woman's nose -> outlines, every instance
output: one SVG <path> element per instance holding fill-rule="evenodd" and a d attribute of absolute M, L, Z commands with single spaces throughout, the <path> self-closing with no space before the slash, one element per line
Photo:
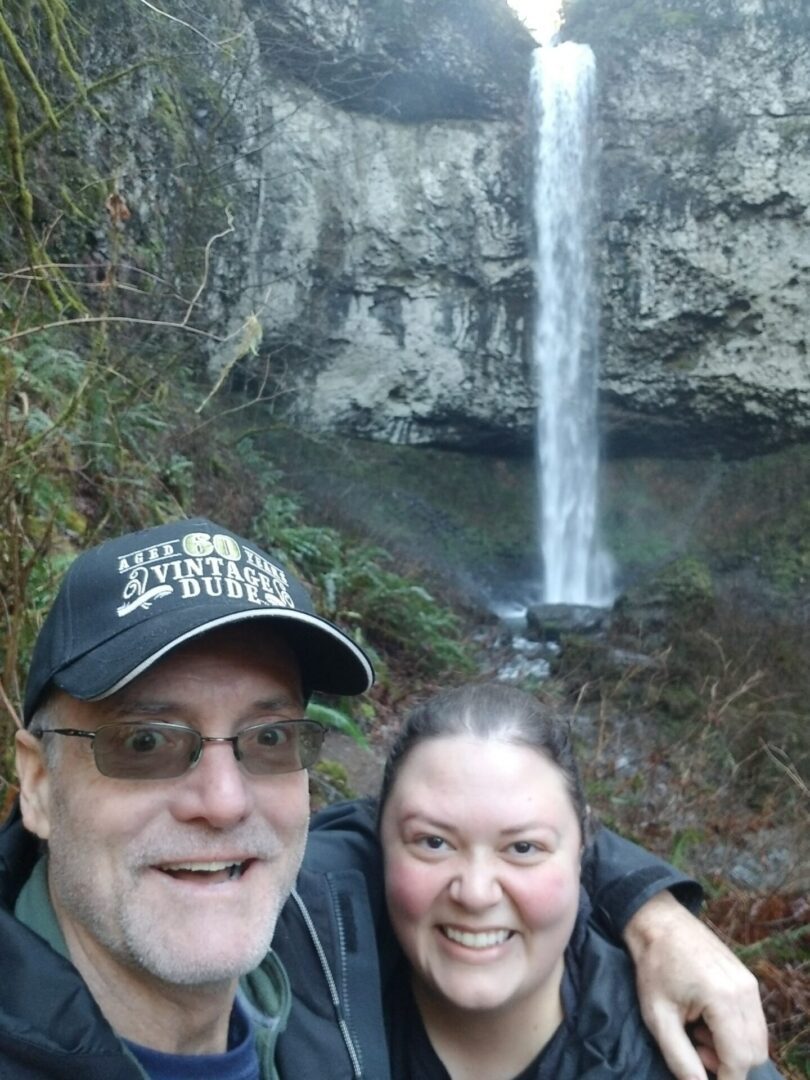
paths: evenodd
<path fill-rule="evenodd" d="M 494 868 L 487 860 L 473 860 L 463 865 L 450 883 L 450 895 L 454 902 L 470 910 L 483 910 L 494 905 L 500 900 L 502 893 L 501 886 Z"/>

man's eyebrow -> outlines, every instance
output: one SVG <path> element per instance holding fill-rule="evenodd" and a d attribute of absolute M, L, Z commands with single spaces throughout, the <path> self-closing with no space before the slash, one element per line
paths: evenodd
<path fill-rule="evenodd" d="M 552 833 L 559 838 L 559 833 L 556 827 L 544 820 L 536 818 L 519 825 L 514 826 L 501 830 L 500 835 L 506 837 L 527 833 L 537 830 L 546 831 Z"/>
<path fill-rule="evenodd" d="M 288 708 L 293 707 L 303 712 L 305 707 L 302 701 L 299 697 L 292 697 L 287 694 L 282 694 L 274 697 L 257 701 L 253 703 L 253 707 L 258 710 L 274 712 L 282 708 Z"/>
<path fill-rule="evenodd" d="M 112 720 L 132 714 L 158 717 L 170 713 L 183 712 L 185 708 L 183 702 L 166 699 L 137 698 L 133 696 L 119 701 L 108 710 L 108 717 Z M 303 713 L 305 707 L 299 698 L 282 693 L 272 697 L 259 699 L 251 703 L 249 711 L 274 713 L 281 709 L 295 708 Z"/>
<path fill-rule="evenodd" d="M 170 701 L 129 698 L 118 702 L 108 710 L 108 717 L 113 720 L 133 713 L 158 716 L 177 710 L 179 704 Z"/>

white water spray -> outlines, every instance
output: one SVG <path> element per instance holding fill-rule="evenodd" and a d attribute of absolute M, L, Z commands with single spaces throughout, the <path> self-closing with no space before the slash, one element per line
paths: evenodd
<path fill-rule="evenodd" d="M 594 121 L 595 63 L 589 46 L 565 43 L 536 50 L 532 79 L 533 94 L 540 114 L 536 154 L 534 195 L 536 310 L 534 338 L 534 361 L 539 390 L 537 454 L 540 511 L 538 525 L 544 574 L 543 597 L 546 603 L 609 605 L 614 598 L 611 559 L 599 546 L 597 530 L 598 443 L 596 425 L 598 342 L 598 310 L 594 264 L 594 237 L 597 200 Z"/>

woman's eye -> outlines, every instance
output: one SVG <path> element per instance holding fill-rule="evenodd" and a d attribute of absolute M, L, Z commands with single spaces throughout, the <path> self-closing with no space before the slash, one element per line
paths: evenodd
<path fill-rule="evenodd" d="M 442 837 L 435 835 L 429 835 L 421 838 L 420 842 L 422 846 L 432 851 L 437 851 L 441 850 L 445 847 L 446 842 Z"/>
<path fill-rule="evenodd" d="M 528 841 L 516 841 L 511 846 L 511 850 L 518 855 L 528 855 L 537 853 L 541 850 L 536 843 Z"/>

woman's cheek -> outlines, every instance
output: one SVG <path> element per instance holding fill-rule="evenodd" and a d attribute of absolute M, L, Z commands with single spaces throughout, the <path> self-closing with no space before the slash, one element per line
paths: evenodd
<path fill-rule="evenodd" d="M 386 891 L 389 910 L 395 923 L 401 918 L 412 920 L 421 918 L 430 908 L 440 888 L 436 872 L 438 868 L 404 856 L 393 856 L 387 862 L 385 875 Z"/>
<path fill-rule="evenodd" d="M 563 865 L 549 863 L 538 869 L 537 874 L 527 875 L 520 883 L 520 897 L 518 901 L 522 916 L 527 925 L 540 927 L 555 923 L 568 916 L 572 911 L 576 912 L 579 899 L 579 876 L 578 869 Z M 513 892 L 513 898 L 517 900 L 517 896 Z"/>

